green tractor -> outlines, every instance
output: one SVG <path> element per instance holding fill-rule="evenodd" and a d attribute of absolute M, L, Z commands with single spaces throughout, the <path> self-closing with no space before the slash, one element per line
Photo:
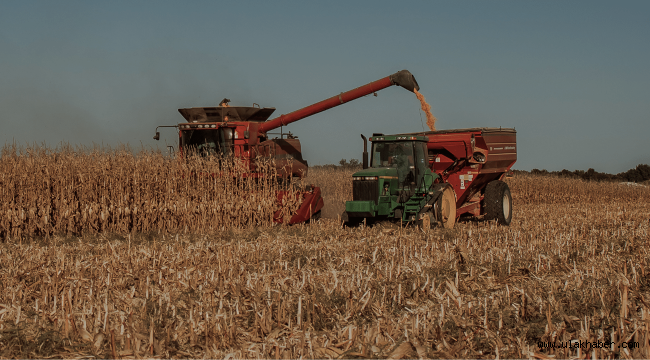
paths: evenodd
<path fill-rule="evenodd" d="M 427 147 L 428 136 L 406 135 L 393 135 L 373 134 L 370 163 L 368 166 L 367 142 L 364 136 L 363 170 L 353 173 L 353 200 L 346 202 L 345 211 L 342 215 L 342 219 L 347 226 L 354 226 L 364 221 L 388 220 L 390 219 L 406 223 L 412 223 L 427 229 L 433 226 L 453 227 L 456 220 L 456 202 L 455 193 L 451 185 L 443 182 L 439 175 L 430 169 Z"/>

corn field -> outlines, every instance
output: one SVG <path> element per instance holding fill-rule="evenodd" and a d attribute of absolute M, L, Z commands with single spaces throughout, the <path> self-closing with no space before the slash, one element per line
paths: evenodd
<path fill-rule="evenodd" d="M 275 195 L 280 190 L 293 191 L 293 184 L 281 184 L 276 180 L 277 170 L 271 161 L 257 161 L 262 178 L 247 177 L 247 168 L 242 163 L 225 161 L 216 157 L 202 158 L 197 156 L 182 162 L 163 157 L 161 153 L 144 151 L 136 156 L 126 149 L 111 150 L 107 149 L 75 150 L 68 147 L 54 151 L 44 148 L 20 149 L 5 147 L 0 158 L 0 238 L 16 238 L 57 234 L 78 235 L 85 233 L 125 233 L 148 232 L 177 233 L 181 232 L 206 233 L 223 228 L 271 225 L 274 211 L 283 210 L 284 215 L 290 215 L 299 205 L 295 196 L 286 196 L 283 206 L 278 206 Z M 214 169 L 221 169 L 216 175 Z"/>
<path fill-rule="evenodd" d="M 206 219 L 205 231 L 189 227 L 199 217 L 178 211 L 179 220 L 166 217 L 173 225 L 158 233 L 158 223 L 144 211 L 132 215 L 130 224 L 148 224 L 149 228 L 104 229 L 53 233 L 48 238 L 10 235 L 0 247 L 0 357 L 121 358 L 455 358 L 650 358 L 650 274 L 646 274 L 650 208 L 648 187 L 534 176 L 518 176 L 508 179 L 514 201 L 512 226 L 506 227 L 490 222 L 460 221 L 454 229 L 425 231 L 384 222 L 371 227 L 343 228 L 335 218 L 297 226 L 269 226 L 268 220 L 251 225 L 244 220 L 218 223 L 210 229 L 209 221 L 225 221 L 216 216 Z M 38 154 L 11 162 L 3 155 L 3 182 L 16 164 L 26 164 L 30 158 L 41 172 L 12 181 L 40 187 L 49 178 L 52 199 L 66 199 L 63 188 L 83 188 L 91 199 L 103 200 L 91 191 L 103 192 L 113 201 L 144 198 L 133 189 L 179 189 L 157 157 L 139 164 L 127 155 L 121 161 L 93 161 L 91 153 L 64 161 L 55 154 Z M 312 170 L 307 180 L 323 187 L 323 196 L 336 208 L 349 196 L 350 173 Z M 614 342 L 613 346 L 594 348 L 546 348 L 538 344 L 568 342 Z M 102 170 L 124 181 L 101 184 Z M 40 210 L 38 200 L 25 193 L 23 202 Z M 189 185 L 196 205 L 202 193 Z M 77 159 L 85 161 L 86 166 L 70 166 Z"/>

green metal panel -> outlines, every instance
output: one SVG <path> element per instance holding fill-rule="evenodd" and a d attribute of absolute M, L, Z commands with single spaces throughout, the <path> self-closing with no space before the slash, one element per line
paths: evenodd
<path fill-rule="evenodd" d="M 371 213 L 375 217 L 375 205 L 373 201 L 346 201 L 346 211 L 349 213 Z"/>

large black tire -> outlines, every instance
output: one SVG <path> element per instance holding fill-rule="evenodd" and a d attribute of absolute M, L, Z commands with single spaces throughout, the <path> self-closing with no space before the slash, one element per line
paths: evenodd
<path fill-rule="evenodd" d="M 485 191 L 484 201 L 485 217 L 486 220 L 497 220 L 498 224 L 509 226 L 512 219 L 512 196 L 508 186 L 505 182 L 498 180 L 494 180 L 487 184 Z"/>

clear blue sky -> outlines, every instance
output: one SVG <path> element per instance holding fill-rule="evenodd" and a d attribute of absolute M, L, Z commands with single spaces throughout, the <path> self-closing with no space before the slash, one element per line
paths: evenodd
<path fill-rule="evenodd" d="M 420 2 L 340 1 L 302 2 L 128 1 L 6 1 L 0 1 L 0 144 L 44 142 L 53 147 L 64 141 L 74 144 L 129 144 L 135 148 L 173 144 L 176 138 L 171 130 L 162 130 L 161 143 L 152 139 L 156 125 L 171 125 L 183 120 L 176 108 L 215 105 L 226 96 L 236 105 L 258 104 L 277 108 L 276 114 L 286 113 L 406 68 L 414 74 L 442 129 L 474 127 L 514 127 L 518 130 L 519 158 L 515 169 L 588 169 L 616 173 L 650 161 L 647 139 L 650 135 L 650 1 L 424 1 Z M 414 94 L 393 86 L 378 93 L 303 120 L 287 127 L 302 140 L 304 157 L 312 164 L 336 163 L 342 158 L 361 158 L 362 144 L 359 134 L 408 132 L 422 130 L 421 112 Z"/>

